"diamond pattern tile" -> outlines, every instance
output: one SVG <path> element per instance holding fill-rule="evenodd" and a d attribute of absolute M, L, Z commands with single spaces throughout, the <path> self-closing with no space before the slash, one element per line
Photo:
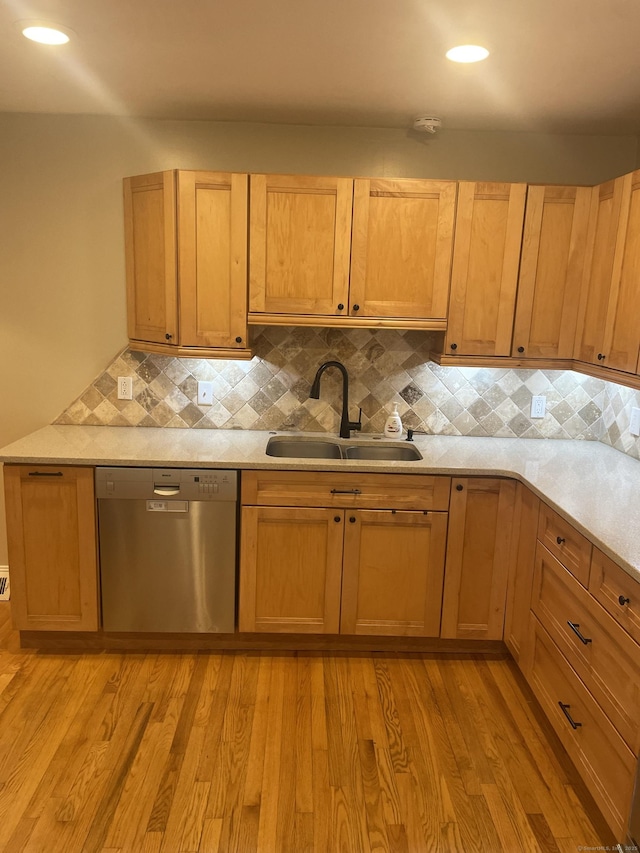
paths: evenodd
<path fill-rule="evenodd" d="M 363 410 L 363 433 L 381 433 L 393 403 L 397 403 L 404 425 L 448 435 L 516 436 L 600 440 L 640 460 L 640 439 L 629 435 L 630 407 L 640 405 L 640 392 L 569 371 L 440 367 L 427 359 L 434 342 L 433 334 L 417 331 L 255 327 L 252 335 L 256 355 L 250 362 L 175 358 L 126 350 L 119 354 L 84 392 L 59 417 L 55 423 L 194 428 L 204 429 L 231 428 L 338 432 L 342 383 L 340 375 L 329 370 L 322 378 L 320 401 L 309 400 L 309 390 L 318 365 L 332 358 L 343 362 L 350 373 L 350 417 L 356 418 L 359 405 Z M 547 396 L 547 417 L 532 421 L 529 413 L 532 393 Z M 134 400 L 117 401 L 116 382 L 118 376 L 133 377 Z M 213 381 L 214 406 L 197 405 L 197 381 Z"/>

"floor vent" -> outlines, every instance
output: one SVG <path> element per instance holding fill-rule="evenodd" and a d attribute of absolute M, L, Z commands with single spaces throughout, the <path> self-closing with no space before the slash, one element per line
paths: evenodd
<path fill-rule="evenodd" d="M 10 594 L 9 575 L 8 570 L 0 570 L 0 601 L 8 601 L 10 598 Z"/>

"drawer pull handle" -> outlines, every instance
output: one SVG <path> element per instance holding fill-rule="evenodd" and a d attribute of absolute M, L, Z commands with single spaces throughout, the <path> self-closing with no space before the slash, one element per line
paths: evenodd
<path fill-rule="evenodd" d="M 580 627 L 578 623 L 574 623 L 570 621 L 566 621 L 568 625 L 571 629 L 578 637 L 584 645 L 586 645 L 592 642 L 592 639 L 584 637 L 578 628 Z"/>
<path fill-rule="evenodd" d="M 574 721 L 569 712 L 570 704 L 565 704 L 560 701 L 558 703 L 565 716 L 574 730 L 582 726 L 582 723 Z"/>
<path fill-rule="evenodd" d="M 621 594 L 618 598 L 618 603 L 622 606 L 623 606 L 630 603 L 630 599 L 629 598 L 622 595 Z"/>
<path fill-rule="evenodd" d="M 344 490 L 336 489 L 331 489 L 331 494 L 350 494 L 357 495 L 361 494 L 361 490 L 356 488 L 354 489 L 348 489 Z"/>
<path fill-rule="evenodd" d="M 64 473 L 60 471 L 54 472 L 48 472 L 34 471 L 28 473 L 28 476 L 33 477 L 62 477 Z"/>
<path fill-rule="evenodd" d="M 563 537 L 557 536 L 556 539 L 557 544 L 560 545 L 564 544 L 566 540 Z"/>

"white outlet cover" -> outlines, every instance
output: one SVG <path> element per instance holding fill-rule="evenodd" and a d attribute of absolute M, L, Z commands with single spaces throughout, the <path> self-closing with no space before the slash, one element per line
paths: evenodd
<path fill-rule="evenodd" d="M 198 386 L 197 399 L 198 405 L 208 406 L 213 405 L 213 381 L 198 381 Z"/>
<path fill-rule="evenodd" d="M 630 431 L 631 435 L 636 436 L 640 436 L 640 408 L 634 406 L 631 411 L 630 426 Z"/>
<path fill-rule="evenodd" d="M 117 377 L 117 398 L 123 400 L 132 400 L 133 394 L 132 377 Z"/>
<path fill-rule="evenodd" d="M 531 418 L 544 418 L 546 413 L 546 396 L 542 395 L 533 395 L 531 401 L 531 410 L 530 414 Z"/>

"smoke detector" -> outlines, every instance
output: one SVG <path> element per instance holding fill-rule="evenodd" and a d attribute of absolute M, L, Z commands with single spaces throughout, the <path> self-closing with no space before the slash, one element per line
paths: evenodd
<path fill-rule="evenodd" d="M 427 115 L 429 116 L 419 116 L 415 118 L 413 125 L 413 129 L 420 132 L 424 132 L 434 134 L 442 127 L 442 120 L 438 117 Z"/>

